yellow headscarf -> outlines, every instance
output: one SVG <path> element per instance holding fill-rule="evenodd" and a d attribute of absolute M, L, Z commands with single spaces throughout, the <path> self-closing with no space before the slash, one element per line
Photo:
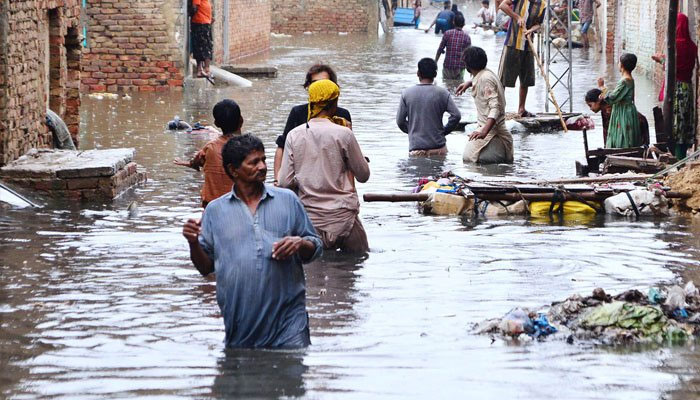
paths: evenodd
<path fill-rule="evenodd" d="M 315 117 L 327 107 L 330 102 L 339 98 L 340 90 L 338 86 L 332 81 L 324 79 L 325 80 L 314 81 L 308 88 L 309 97 L 308 112 L 308 116 L 307 121 Z M 340 117 L 327 117 L 333 122 L 343 126 L 347 126 L 347 121 Z"/>

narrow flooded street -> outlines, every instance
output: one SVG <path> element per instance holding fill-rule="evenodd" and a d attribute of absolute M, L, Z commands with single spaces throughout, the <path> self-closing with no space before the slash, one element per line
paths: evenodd
<path fill-rule="evenodd" d="M 448 135 L 446 160 L 408 158 L 408 139 L 394 124 L 401 89 L 416 83 L 416 63 L 422 57 L 434 57 L 440 38 L 421 30 L 399 29 L 377 40 L 365 36 L 317 35 L 273 39 L 273 51 L 253 61 L 279 66 L 278 78 L 255 80 L 252 88 L 159 94 L 133 94 L 131 99 L 99 100 L 84 96 L 81 112 L 81 148 L 134 147 L 137 162 L 149 170 L 149 183 L 123 195 L 111 205 L 48 202 L 40 211 L 2 209 L 0 223 L 0 398 L 64 397 L 207 398 L 422 398 L 695 399 L 700 385 L 700 350 L 694 345 L 654 348 L 605 348 L 558 341 L 507 343 L 472 334 L 471 325 L 519 306 L 537 307 L 600 287 L 613 292 L 689 279 L 700 280 L 700 222 L 678 217 L 635 221 L 601 216 L 589 220 L 555 221 L 505 217 L 475 220 L 421 215 L 413 203 L 361 203 L 361 213 L 372 250 L 364 259 L 326 253 L 321 261 L 306 266 L 307 301 L 311 322 L 312 346 L 301 352 L 257 351 L 223 351 L 223 325 L 216 302 L 214 278 L 202 278 L 192 265 L 181 229 L 185 219 L 199 215 L 201 174 L 172 164 L 172 159 L 188 157 L 207 142 L 207 136 L 166 132 L 164 124 L 178 114 L 182 119 L 213 123 L 211 107 L 222 98 L 234 98 L 242 107 L 245 131 L 264 140 L 271 175 L 276 136 L 280 134 L 291 106 L 307 101 L 302 86 L 306 69 L 317 61 L 329 62 L 339 74 L 340 104 L 352 112 L 353 128 L 373 172 L 368 183 L 358 185 L 359 193 L 411 191 L 418 178 L 450 169 L 462 177 L 503 176 L 544 179 L 575 176 L 574 161 L 584 157 L 581 132 L 527 133 L 514 126 L 515 163 L 511 166 L 485 167 L 462 164 L 461 156 L 467 133 Z M 582 97 L 599 76 L 611 72 L 594 51 L 574 50 L 574 111 L 588 112 Z M 490 69 L 497 70 L 503 39 L 470 31 L 473 45 L 486 49 Z M 647 79 L 637 75 L 639 109 L 652 121 L 651 109 L 657 91 Z M 527 103 L 530 110 L 544 110 L 544 81 L 539 76 Z M 473 120 L 474 106 L 470 96 L 456 98 L 464 120 Z M 599 115 L 595 132 L 589 135 L 592 147 L 603 146 Z M 518 92 L 507 89 L 508 111 L 514 111 Z M 138 202 L 138 214 L 130 219 L 126 208 L 132 201 Z M 464 11 L 469 22 L 477 7 L 470 2 Z"/>

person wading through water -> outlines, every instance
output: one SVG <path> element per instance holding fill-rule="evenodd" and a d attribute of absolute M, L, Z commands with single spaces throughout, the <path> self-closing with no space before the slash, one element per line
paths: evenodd
<path fill-rule="evenodd" d="M 274 172 L 274 184 L 278 184 L 278 175 L 281 164 L 287 136 L 290 131 L 298 126 L 307 124 L 308 112 L 308 103 L 304 103 L 293 107 L 288 116 L 283 133 L 277 137 L 276 141 L 277 147 L 274 157 L 273 174 Z M 327 79 L 337 84 L 337 76 L 334 70 L 330 66 L 323 64 L 315 64 L 309 68 L 303 86 L 306 90 L 312 83 L 320 80 Z M 338 106 L 335 116 L 340 117 L 348 121 L 348 127 L 352 130 L 352 121 L 350 113 L 347 109 Z"/>
<path fill-rule="evenodd" d="M 470 47 L 465 52 L 464 56 L 468 71 L 473 77 L 471 81 L 461 84 L 457 89 L 457 95 L 461 95 L 470 88 L 476 106 L 478 126 L 470 135 L 463 153 L 463 161 L 468 162 L 491 163 L 513 163 L 513 142 L 512 137 L 505 125 L 505 102 L 504 89 L 498 77 L 490 70 L 486 68 L 488 60 L 485 51 L 478 47 Z"/>
<path fill-rule="evenodd" d="M 409 144 L 409 154 L 413 156 L 434 156 L 447 154 L 446 141 L 445 136 L 453 131 L 461 120 L 461 114 L 450 94 L 446 89 L 434 85 L 434 79 L 437 74 L 437 64 L 434 59 L 424 58 L 419 61 L 417 75 L 420 83 L 403 90 L 401 96 L 396 118 L 396 122 L 401 131 L 408 134 Z M 443 125 L 443 116 L 446 113 L 450 114 L 447 125 Z"/>
<path fill-rule="evenodd" d="M 339 249 L 343 251 L 357 253 L 367 252 L 369 248 L 366 234 L 359 216 L 359 200 L 353 179 L 363 183 L 369 179 L 370 173 L 369 166 L 352 131 L 347 126 L 347 121 L 342 118 L 335 116 L 340 90 L 336 84 L 329 80 L 321 80 L 313 83 L 308 87 L 309 95 L 308 122 L 292 130 L 288 135 L 279 176 L 279 185 L 296 190 L 324 244 L 325 249 Z"/>
<path fill-rule="evenodd" d="M 222 149 L 231 137 L 241 134 L 243 122 L 240 108 L 235 101 L 226 98 L 215 105 L 212 112 L 216 126 L 222 130 L 222 135 L 206 144 L 190 161 L 174 160 L 174 164 L 191 168 L 198 171 L 203 167 L 204 177 L 204 184 L 201 190 L 202 207 L 206 207 L 213 200 L 229 192 L 233 183 L 224 168 L 222 158 Z"/>
<path fill-rule="evenodd" d="M 292 191 L 265 184 L 267 169 L 263 144 L 256 136 L 244 135 L 231 138 L 224 147 L 222 154 L 224 168 L 234 182 L 231 192 L 211 202 L 206 209 L 201 220 L 189 219 L 184 226 L 183 235 L 188 241 L 192 263 L 203 276 L 216 272 L 216 298 L 225 322 L 225 346 L 239 348 L 298 348 L 310 345 L 308 316 L 305 301 L 305 283 L 302 263 L 307 263 L 322 255 L 322 244 L 300 201 Z"/>

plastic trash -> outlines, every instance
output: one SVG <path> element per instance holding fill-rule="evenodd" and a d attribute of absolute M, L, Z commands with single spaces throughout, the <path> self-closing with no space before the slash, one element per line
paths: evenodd
<path fill-rule="evenodd" d="M 611 303 L 595 308 L 584 317 L 581 324 L 584 328 L 609 327 L 615 327 L 625 329 L 637 329 L 645 336 L 657 335 L 663 333 L 667 323 L 667 319 L 660 308 L 651 306 L 638 305 L 624 302 L 615 301 Z"/>
<path fill-rule="evenodd" d="M 687 304 L 685 300 L 686 296 L 685 290 L 679 286 L 676 285 L 668 289 L 667 294 L 667 298 L 664 304 L 671 309 L 683 309 L 687 307 Z"/>
<path fill-rule="evenodd" d="M 557 332 L 557 329 L 549 323 L 547 318 L 544 313 L 540 313 L 537 318 L 533 321 L 533 325 L 534 331 L 532 335 L 535 338 L 541 337 L 545 337 L 549 335 Z"/>
<path fill-rule="evenodd" d="M 685 286 L 684 289 L 686 296 L 699 296 L 700 292 L 695 285 L 693 281 L 688 281 Z"/>
<path fill-rule="evenodd" d="M 647 298 L 650 304 L 662 304 L 665 299 L 665 298 L 660 291 L 656 288 L 650 288 L 648 292 Z"/>
<path fill-rule="evenodd" d="M 499 327 L 503 334 L 515 337 L 523 333 L 532 334 L 535 332 L 532 320 L 529 317 L 527 312 L 519 308 L 515 308 L 508 313 L 506 315 L 500 322 Z"/>

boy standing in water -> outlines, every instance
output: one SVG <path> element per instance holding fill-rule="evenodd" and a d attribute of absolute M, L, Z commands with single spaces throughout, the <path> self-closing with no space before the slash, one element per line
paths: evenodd
<path fill-rule="evenodd" d="M 193 158 L 188 161 L 174 160 L 174 164 L 189 167 L 199 171 L 202 167 L 205 181 L 201 191 L 202 207 L 206 208 L 207 204 L 217 198 L 231 191 L 232 181 L 225 171 L 222 159 L 222 149 L 229 139 L 236 135 L 240 136 L 243 120 L 239 106 L 235 101 L 227 99 L 221 101 L 214 106 L 213 113 L 216 126 L 222 130 L 222 135 L 206 144 Z"/>

